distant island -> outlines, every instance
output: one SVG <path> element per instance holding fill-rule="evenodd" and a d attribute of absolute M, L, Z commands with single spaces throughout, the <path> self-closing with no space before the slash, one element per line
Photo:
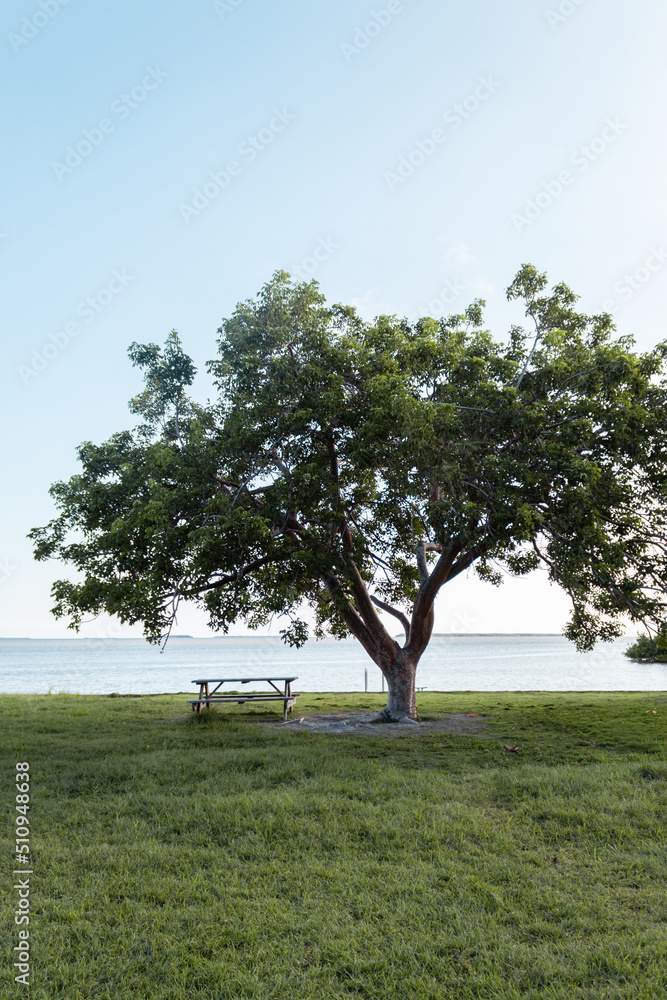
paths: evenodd
<path fill-rule="evenodd" d="M 465 633 L 446 633 L 432 633 L 431 639 L 442 638 L 483 638 L 492 637 L 496 638 L 537 637 L 554 637 L 563 638 L 563 633 Z M 393 636 L 397 639 L 404 639 L 405 637 L 403 633 Z"/>

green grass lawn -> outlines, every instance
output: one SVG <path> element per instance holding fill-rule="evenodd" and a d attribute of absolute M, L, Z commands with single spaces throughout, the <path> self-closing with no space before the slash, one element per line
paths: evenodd
<path fill-rule="evenodd" d="M 423 694 L 417 696 L 422 717 L 458 711 L 491 716 L 484 737 L 444 733 L 395 737 L 313 734 L 257 724 L 282 715 L 277 706 L 217 708 L 199 718 L 189 711 L 184 696 L 108 697 L 68 696 L 0 696 L 0 728 L 5 796 L 1 997 L 181 1000 L 377 998 L 413 1000 L 538 998 L 660 1000 L 667 995 L 667 697 L 663 694 Z M 12 843 L 15 761 L 30 761 L 32 862 L 30 936 L 33 977 L 30 990 L 13 982 L 11 949 L 17 942 Z M 298 714 L 382 706 L 381 695 L 300 695 Z"/>

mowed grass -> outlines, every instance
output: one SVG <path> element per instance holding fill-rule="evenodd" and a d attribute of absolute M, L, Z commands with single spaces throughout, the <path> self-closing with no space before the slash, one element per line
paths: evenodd
<path fill-rule="evenodd" d="M 30 937 L 33 954 L 31 1000 L 92 998 L 326 1000 L 333 998 L 440 1000 L 535 998 L 658 1000 L 667 994 L 667 696 L 660 694 L 424 694 L 417 695 L 422 718 L 451 712 L 489 716 L 484 735 L 343 736 L 284 731 L 274 706 L 218 708 L 198 718 L 187 709 L 186 696 L 114 697 L 63 696 L 0 696 L 0 731 L 7 821 L 2 921 L 5 960 L 0 971 L 0 997 L 28 995 L 13 981 L 10 952 L 17 941 L 10 870 L 15 761 L 29 760 L 31 777 L 32 881 Z M 297 714 L 382 706 L 381 695 L 300 695 Z"/>

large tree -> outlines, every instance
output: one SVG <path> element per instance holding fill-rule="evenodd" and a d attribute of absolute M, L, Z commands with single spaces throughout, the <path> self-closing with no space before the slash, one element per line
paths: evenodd
<path fill-rule="evenodd" d="M 503 571 L 522 576 L 542 565 L 572 599 L 572 617 L 565 634 L 582 650 L 622 633 L 624 618 L 659 627 L 667 572 L 667 404 L 663 367 L 667 344 L 639 355 L 628 337 L 615 338 L 612 317 L 575 312 L 576 297 L 564 283 L 549 291 L 546 276 L 525 264 L 508 290 L 509 300 L 522 300 L 535 330 L 513 327 L 506 343 L 496 342 L 483 327 L 481 300 L 450 318 L 412 323 L 385 315 L 366 323 L 351 307 L 326 305 L 315 283 L 292 283 L 287 273 L 277 272 L 255 300 L 240 304 L 219 330 L 218 355 L 209 364 L 220 398 L 204 408 L 186 396 L 196 371 L 173 332 L 165 346 L 132 344 L 130 358 L 145 371 L 145 390 L 129 404 L 142 423 L 100 445 L 85 442 L 79 449 L 82 472 L 50 489 L 60 516 L 32 533 L 37 559 L 59 557 L 79 571 L 77 580 L 54 583 L 55 613 L 77 628 L 83 615 L 105 611 L 128 623 L 141 622 L 152 642 L 168 634 L 180 599 L 197 602 L 208 611 L 212 628 L 225 631 L 239 618 L 256 628 L 275 616 L 285 616 L 284 640 L 299 646 L 309 634 L 301 609 L 311 607 L 316 635 L 355 636 L 382 671 L 389 687 L 384 720 L 415 719 L 415 670 L 432 634 L 435 601 L 442 587 L 472 566 L 483 579 L 498 585 Z M 404 642 L 393 637 L 397 621 L 405 632 Z"/>

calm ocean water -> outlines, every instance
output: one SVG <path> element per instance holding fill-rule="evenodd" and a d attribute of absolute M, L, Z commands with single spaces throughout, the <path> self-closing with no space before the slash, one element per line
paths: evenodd
<path fill-rule="evenodd" d="M 300 650 L 289 649 L 277 638 L 253 638 L 220 637 L 199 639 L 172 638 L 163 652 L 139 639 L 82 639 L 38 640 L 0 639 L 0 693 L 79 693 L 83 694 L 193 692 L 192 681 L 201 677 L 228 677 L 297 676 L 293 691 L 364 691 L 364 669 L 368 668 L 368 691 L 380 691 L 381 674 L 355 640 L 309 642 Z M 599 645 L 593 653 L 580 654 L 560 635 L 450 635 L 434 637 L 420 664 L 416 684 L 431 690 L 458 691 L 536 690 L 559 691 L 594 690 L 667 690 L 667 664 L 646 664 L 630 661 L 622 654 L 632 640 L 627 638 Z"/>

